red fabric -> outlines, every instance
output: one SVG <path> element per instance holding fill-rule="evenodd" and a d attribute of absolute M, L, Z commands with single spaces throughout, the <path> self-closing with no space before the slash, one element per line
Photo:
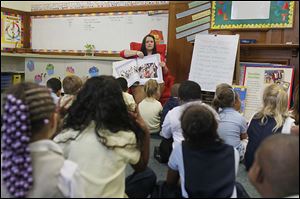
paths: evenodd
<path fill-rule="evenodd" d="M 122 50 L 120 53 L 120 57 L 125 58 L 125 50 Z"/>
<path fill-rule="evenodd" d="M 163 71 L 164 89 L 161 95 L 160 101 L 162 105 L 164 105 L 171 95 L 171 88 L 174 83 L 174 77 L 167 72 Z M 165 62 L 166 46 L 165 44 L 158 44 L 157 46 L 156 44 L 157 51 L 160 55 L 161 57 L 161 61 Z M 136 50 L 140 51 L 141 49 L 142 43 L 132 42 L 130 44 L 130 50 Z M 124 54 L 125 50 L 123 50 L 120 52 L 120 56 L 123 58 L 127 59 Z M 133 56 L 131 57 L 128 58 L 137 58 L 137 56 Z M 166 65 L 165 67 L 167 67 Z"/>
<path fill-rule="evenodd" d="M 164 73 L 166 74 L 163 74 L 164 84 L 164 89 L 161 96 L 159 101 L 160 101 L 163 106 L 167 101 L 171 95 L 171 89 L 174 83 L 174 77 L 168 73 Z"/>

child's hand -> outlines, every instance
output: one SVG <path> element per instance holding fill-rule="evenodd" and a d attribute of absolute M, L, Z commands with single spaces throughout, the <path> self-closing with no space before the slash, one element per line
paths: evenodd
<path fill-rule="evenodd" d="M 57 109 L 56 111 L 60 114 L 61 118 L 65 118 L 64 117 L 67 113 L 68 108 L 67 107 L 68 103 L 73 100 L 73 97 L 68 99 L 62 104 L 61 103 L 61 98 L 59 98 L 59 100 L 57 104 Z"/>
<path fill-rule="evenodd" d="M 145 132 L 149 132 L 148 128 L 145 122 L 141 116 L 139 112 L 139 110 L 137 106 L 135 112 L 133 112 L 129 111 L 129 115 L 134 119 Z"/>
<path fill-rule="evenodd" d="M 136 54 L 139 58 L 143 58 L 144 56 L 143 52 L 139 51 L 137 51 Z"/>

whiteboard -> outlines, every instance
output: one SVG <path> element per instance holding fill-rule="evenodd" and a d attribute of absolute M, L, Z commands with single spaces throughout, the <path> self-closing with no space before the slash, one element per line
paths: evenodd
<path fill-rule="evenodd" d="M 120 51 L 125 49 L 129 49 L 130 42 L 141 42 L 144 36 L 150 33 L 151 30 L 158 30 L 162 31 L 165 43 L 166 43 L 168 34 L 168 14 L 164 14 L 149 15 L 147 11 L 145 14 L 113 15 L 101 15 L 97 16 L 93 15 L 82 16 L 78 15 L 54 16 L 46 17 L 31 17 L 32 26 L 31 27 L 31 48 L 35 50 L 84 50 L 84 45 L 88 43 L 90 44 L 94 44 L 97 51 Z"/>
<path fill-rule="evenodd" d="M 253 1 L 232 1 L 231 14 L 231 19 L 233 20 L 237 20 L 242 19 L 240 20 L 247 19 L 269 19 L 270 17 L 270 15 L 271 1 L 261 1 L 257 2 Z"/>
<path fill-rule="evenodd" d="M 196 36 L 193 53 L 191 66 L 189 76 L 189 80 L 195 81 L 201 86 L 202 90 L 206 91 L 215 92 L 216 86 L 221 83 L 225 83 L 232 84 L 233 76 L 234 72 L 237 49 L 239 39 L 239 35 L 211 35 L 197 34 Z"/>

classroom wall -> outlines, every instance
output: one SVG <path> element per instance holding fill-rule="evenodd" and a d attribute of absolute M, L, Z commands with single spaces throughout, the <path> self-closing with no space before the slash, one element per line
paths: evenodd
<path fill-rule="evenodd" d="M 246 45 L 242 45 L 240 49 L 241 49 L 240 61 L 248 61 L 281 63 L 284 64 L 294 65 L 295 69 L 295 79 L 294 84 L 299 84 L 299 10 L 299 2 L 295 0 L 295 5 L 294 24 L 293 28 L 287 29 L 254 30 L 231 31 L 225 30 L 217 31 L 213 31 L 210 33 L 221 34 L 240 34 L 240 39 L 256 39 L 258 44 L 262 46 L 256 45 L 249 47 Z M 192 21 L 191 17 L 185 17 L 180 19 L 176 19 L 176 14 L 188 10 L 188 3 L 192 1 L 170 1 L 169 6 L 169 25 L 168 48 L 167 64 L 171 72 L 176 78 L 175 82 L 180 82 L 187 79 L 189 73 L 191 61 L 192 60 L 193 44 L 186 41 L 186 38 L 176 39 L 176 27 L 183 25 Z M 285 45 L 287 41 L 298 45 L 298 47 Z M 274 45 L 276 44 L 282 44 L 280 45 Z"/>
<path fill-rule="evenodd" d="M 24 11 L 28 12 L 31 11 L 31 6 L 34 1 L 1 1 L 1 7 L 3 7 L 17 10 Z"/>
<path fill-rule="evenodd" d="M 3 7 L 18 10 L 29 12 L 31 11 L 32 5 L 49 4 L 53 3 L 56 4 L 62 2 L 69 2 L 67 1 L 1 1 L 1 7 Z"/>
<path fill-rule="evenodd" d="M 299 45 L 299 2 L 295 0 L 295 6 L 294 27 L 290 29 L 279 29 L 261 30 L 239 31 L 215 31 L 212 33 L 225 34 L 240 34 L 240 38 L 251 38 L 256 39 L 258 44 L 266 45 L 260 48 L 253 46 L 250 48 L 246 46 L 241 46 L 241 50 L 240 61 L 273 62 L 294 65 L 295 67 L 295 79 L 294 83 L 298 85 L 299 79 L 299 47 L 285 46 L 271 46 L 275 44 L 284 44 L 287 42 L 291 42 Z M 169 1 L 169 23 L 167 64 L 171 72 L 176 78 L 175 82 L 180 82 L 187 79 L 190 67 L 192 57 L 193 47 L 191 43 L 187 42 L 185 38 L 180 39 L 176 39 L 176 27 L 183 25 L 192 21 L 191 17 L 187 17 L 177 20 L 175 15 L 188 9 L 188 3 L 192 1 Z M 1 2 L 1 6 L 9 2 Z M 25 47 L 29 46 L 29 41 L 28 43 Z M 21 3 L 23 6 L 25 3 Z"/>

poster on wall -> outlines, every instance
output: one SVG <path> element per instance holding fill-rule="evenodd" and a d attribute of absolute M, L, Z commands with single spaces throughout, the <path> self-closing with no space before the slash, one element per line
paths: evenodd
<path fill-rule="evenodd" d="M 244 117 L 249 121 L 255 113 L 261 109 L 263 104 L 262 99 L 263 93 L 265 88 L 269 85 L 275 83 L 281 85 L 283 89 L 287 91 L 289 97 L 289 101 L 290 103 L 291 98 L 292 89 L 292 85 L 294 73 L 294 69 L 289 66 L 276 66 L 274 67 L 270 66 L 266 66 L 260 65 L 262 66 L 247 66 L 245 70 L 245 77 L 244 84 L 247 88 L 246 104 L 245 108 L 245 112 Z M 290 105 L 290 104 L 289 102 L 288 107 Z"/>
<path fill-rule="evenodd" d="M 201 87 L 203 91 L 207 91 L 214 92 L 218 84 L 225 83 L 232 84 L 233 77 L 236 60 L 236 57 L 239 39 L 239 35 L 209 35 L 197 34 L 196 36 L 192 59 L 192 61 L 188 79 L 197 82 Z"/>
<path fill-rule="evenodd" d="M 23 46 L 23 42 L 22 40 L 23 34 L 22 19 L 23 17 L 19 15 L 15 15 L 1 12 L 1 47 L 2 51 L 4 48 L 22 48 Z"/>

